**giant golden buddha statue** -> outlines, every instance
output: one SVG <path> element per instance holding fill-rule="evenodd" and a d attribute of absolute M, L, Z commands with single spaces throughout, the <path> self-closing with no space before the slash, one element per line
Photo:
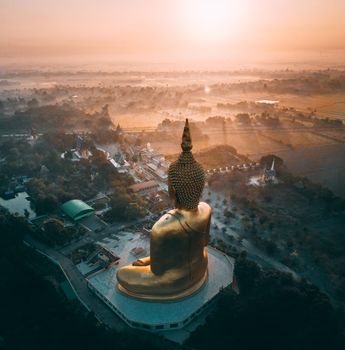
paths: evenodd
<path fill-rule="evenodd" d="M 121 267 L 117 272 L 118 287 L 122 292 L 134 297 L 146 299 L 161 300 L 172 300 L 185 297 L 197 291 L 203 284 L 207 277 L 207 266 L 208 262 L 206 248 L 209 236 L 211 216 L 211 209 L 209 205 L 199 201 L 204 187 L 205 177 L 204 170 L 195 160 L 191 152 L 192 146 L 188 121 L 187 119 L 184 129 L 181 146 L 182 151 L 178 159 L 170 165 L 168 172 L 168 179 L 169 193 L 174 203 L 174 208 L 160 218 L 152 228 L 150 240 L 150 256 L 136 261 L 132 265 Z"/>

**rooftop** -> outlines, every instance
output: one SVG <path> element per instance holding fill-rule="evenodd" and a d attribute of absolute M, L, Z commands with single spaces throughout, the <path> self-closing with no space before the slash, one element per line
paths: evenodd
<path fill-rule="evenodd" d="M 148 181 L 132 185 L 130 188 L 133 192 L 139 192 L 139 191 L 155 187 L 159 188 L 157 187 L 159 186 L 157 182 L 153 180 L 149 180 L 151 181 Z"/>
<path fill-rule="evenodd" d="M 256 100 L 255 102 L 259 104 L 275 105 L 279 103 L 281 101 L 275 100 L 264 99 L 260 100 Z"/>
<path fill-rule="evenodd" d="M 94 213 L 94 209 L 84 202 L 78 199 L 74 199 L 66 202 L 61 207 L 63 212 L 68 216 L 74 220 L 79 220 Z"/>

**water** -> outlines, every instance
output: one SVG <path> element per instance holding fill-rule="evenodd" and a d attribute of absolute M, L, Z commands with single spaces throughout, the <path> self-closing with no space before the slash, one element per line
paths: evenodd
<path fill-rule="evenodd" d="M 17 193 L 15 198 L 7 200 L 4 200 L 4 199 L 0 197 L 0 205 L 8 209 L 10 213 L 14 214 L 18 213 L 19 215 L 24 216 L 25 208 L 29 213 L 29 218 L 31 219 L 35 217 L 36 216 L 35 212 L 31 209 L 30 205 L 30 201 L 27 199 L 28 195 L 26 192 L 20 192 L 22 193 Z"/>

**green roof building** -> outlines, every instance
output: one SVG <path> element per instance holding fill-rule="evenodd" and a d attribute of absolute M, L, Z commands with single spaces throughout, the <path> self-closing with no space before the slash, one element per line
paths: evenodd
<path fill-rule="evenodd" d="M 95 210 L 83 201 L 76 199 L 65 202 L 62 206 L 62 211 L 68 216 L 75 221 L 79 220 L 83 218 L 91 215 L 94 214 Z"/>

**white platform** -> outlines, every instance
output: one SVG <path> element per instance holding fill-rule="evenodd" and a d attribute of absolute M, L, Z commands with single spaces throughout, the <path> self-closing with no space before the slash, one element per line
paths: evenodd
<path fill-rule="evenodd" d="M 213 248 L 207 247 L 209 263 L 208 268 L 209 276 L 207 281 L 200 290 L 188 298 L 172 302 L 158 302 L 141 300 L 129 297 L 121 293 L 117 288 L 116 272 L 118 267 L 114 266 L 108 270 L 99 273 L 89 278 L 89 287 L 99 297 L 117 314 L 131 327 L 155 331 L 179 329 L 185 327 L 195 317 L 201 313 L 215 298 L 221 289 L 230 285 L 233 279 L 234 261 L 235 260 Z M 128 258 L 121 262 L 120 266 L 133 262 L 136 258 L 125 255 Z M 131 261 L 127 260 L 131 257 Z"/>

